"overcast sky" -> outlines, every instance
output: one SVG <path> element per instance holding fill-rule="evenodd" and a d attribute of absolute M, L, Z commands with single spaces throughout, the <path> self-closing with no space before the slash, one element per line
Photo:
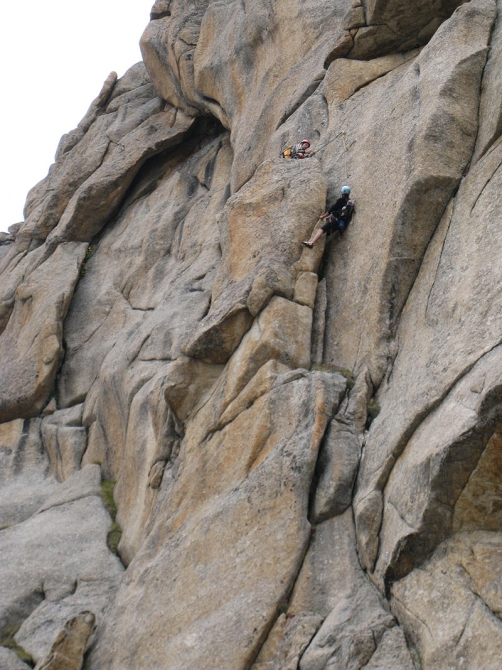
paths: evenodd
<path fill-rule="evenodd" d="M 6 231 L 9 225 L 23 220 L 22 211 L 28 190 L 46 175 L 61 136 L 76 126 L 99 91 L 108 74 L 114 70 L 121 76 L 132 65 L 141 59 L 138 43 L 141 35 L 148 22 L 153 0 L 86 0 L 82 2 L 67 0 L 0 0 L 0 58 L 1 68 L 0 145 L 2 154 L 0 164 L 0 230 Z"/>

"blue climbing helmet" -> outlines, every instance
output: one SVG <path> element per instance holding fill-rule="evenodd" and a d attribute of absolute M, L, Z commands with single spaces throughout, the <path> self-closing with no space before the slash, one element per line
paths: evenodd
<path fill-rule="evenodd" d="M 349 195 L 351 192 L 351 187 L 347 185 L 346 185 L 342 187 L 341 192 L 344 195 Z"/>

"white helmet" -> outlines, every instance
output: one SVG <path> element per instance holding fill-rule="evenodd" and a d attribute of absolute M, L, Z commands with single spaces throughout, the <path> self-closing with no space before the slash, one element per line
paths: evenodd
<path fill-rule="evenodd" d="M 347 185 L 346 185 L 342 187 L 341 192 L 343 194 L 349 195 L 351 192 L 351 187 Z"/>

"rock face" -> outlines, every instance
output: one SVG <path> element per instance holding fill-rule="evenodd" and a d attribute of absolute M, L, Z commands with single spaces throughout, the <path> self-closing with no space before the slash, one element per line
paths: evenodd
<path fill-rule="evenodd" d="M 78 127 L 62 138 L 48 176 L 28 194 L 24 220 L 0 238 L 0 666 L 28 667 L 11 649 L 24 649 L 39 668 L 261 670 L 430 670 L 499 668 L 502 648 L 502 439 L 501 244 L 502 200 L 501 0 L 301 0 L 226 2 L 157 0 L 141 42 L 143 59 L 119 79 L 112 73 Z M 346 233 L 321 239 L 312 250 L 302 245 L 345 183 L 351 185 L 357 209 Z M 278 158 L 283 147 L 309 136 L 316 157 L 297 161 Z M 113 490 L 116 513 L 104 492 Z M 111 529 L 120 555 L 112 554 Z"/>

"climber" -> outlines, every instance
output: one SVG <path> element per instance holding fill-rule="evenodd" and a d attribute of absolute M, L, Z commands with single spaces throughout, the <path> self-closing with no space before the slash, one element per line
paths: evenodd
<path fill-rule="evenodd" d="M 309 149 L 310 145 L 310 140 L 304 139 L 299 143 L 295 145 L 289 146 L 281 153 L 281 158 L 296 159 L 303 159 L 313 157 L 315 154 L 315 152 Z"/>
<path fill-rule="evenodd" d="M 337 230 L 340 232 L 340 236 L 342 236 L 353 214 L 355 206 L 354 202 L 348 198 L 352 190 L 348 185 L 342 187 L 341 192 L 341 196 L 329 210 L 319 217 L 319 220 L 326 220 L 325 224 L 319 228 L 311 240 L 302 243 L 311 249 L 324 233 L 328 237 Z"/>

